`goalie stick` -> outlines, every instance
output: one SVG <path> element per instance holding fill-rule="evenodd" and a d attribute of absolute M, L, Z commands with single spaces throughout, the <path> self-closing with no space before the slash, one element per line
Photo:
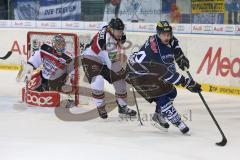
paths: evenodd
<path fill-rule="evenodd" d="M 0 57 L 0 59 L 5 60 L 11 56 L 12 55 L 12 51 L 8 51 L 6 55 L 2 57 Z"/>
<path fill-rule="evenodd" d="M 16 77 L 16 81 L 19 82 L 20 82 L 21 78 L 25 75 L 23 75 L 24 66 L 21 62 L 20 69 L 18 72 L 17 76 Z"/>
<path fill-rule="evenodd" d="M 227 143 L 227 139 L 218 123 L 210 109 L 204 98 L 201 93 L 202 92 L 198 92 L 199 95 L 207 110 L 214 122 L 220 132 L 222 137 L 222 141 L 221 142 L 217 142 L 216 145 L 221 146 L 225 146 Z M 193 79 L 189 71 L 186 71 L 190 79 Z"/>

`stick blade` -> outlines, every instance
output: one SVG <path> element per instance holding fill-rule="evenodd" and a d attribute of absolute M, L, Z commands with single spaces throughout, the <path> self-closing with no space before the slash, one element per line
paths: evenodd
<path fill-rule="evenodd" d="M 225 138 L 223 138 L 221 142 L 216 143 L 217 146 L 225 146 L 227 143 L 227 139 Z"/>
<path fill-rule="evenodd" d="M 12 55 L 12 51 L 9 51 L 4 57 L 0 57 L 0 59 L 5 60 L 8 58 Z"/>

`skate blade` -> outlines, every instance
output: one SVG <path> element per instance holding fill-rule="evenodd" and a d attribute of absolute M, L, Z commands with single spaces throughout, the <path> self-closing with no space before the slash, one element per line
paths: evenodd
<path fill-rule="evenodd" d="M 187 136 L 187 137 L 192 135 L 189 133 L 185 133 L 187 134 L 183 134 L 183 136 Z"/>
<path fill-rule="evenodd" d="M 76 105 L 66 105 L 65 108 L 69 109 L 77 107 Z"/>
<path fill-rule="evenodd" d="M 137 116 L 136 115 L 134 116 L 127 115 L 125 114 L 119 113 L 119 118 L 124 119 L 137 119 Z"/>
<path fill-rule="evenodd" d="M 160 130 L 166 132 L 168 132 L 168 129 L 163 127 L 157 123 L 156 122 L 152 122 L 154 123 L 151 123 L 151 125 Z"/>
<path fill-rule="evenodd" d="M 188 132 L 184 134 L 182 133 L 183 136 L 191 136 L 191 132 L 189 130 Z"/>

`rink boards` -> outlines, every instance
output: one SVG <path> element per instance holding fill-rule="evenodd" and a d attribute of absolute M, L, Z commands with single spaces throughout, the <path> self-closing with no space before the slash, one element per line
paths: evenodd
<path fill-rule="evenodd" d="M 236 95 L 240 95 L 240 37 L 236 36 L 226 35 L 212 35 L 190 34 L 174 34 L 179 40 L 180 45 L 186 55 L 190 61 L 190 71 L 195 79 L 200 82 L 203 86 L 204 91 L 213 92 L 224 94 Z M 13 54 L 9 59 L 0 61 L 0 70 L 20 70 L 19 66 L 22 59 L 26 59 L 27 49 L 26 40 L 27 42 L 27 32 L 30 31 L 53 32 L 67 32 L 74 33 L 78 34 L 80 42 L 86 43 L 90 41 L 91 38 L 96 31 L 90 30 L 66 30 L 58 29 L 60 30 L 53 29 L 9 28 L 0 28 L 0 56 L 2 56 L 10 50 L 13 50 Z M 137 51 L 146 40 L 153 33 L 141 32 L 127 32 L 127 42 L 124 47 L 125 47 L 125 53 L 128 55 L 135 51 Z"/>

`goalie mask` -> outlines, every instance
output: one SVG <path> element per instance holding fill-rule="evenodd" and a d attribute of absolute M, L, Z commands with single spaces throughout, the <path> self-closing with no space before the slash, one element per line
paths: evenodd
<path fill-rule="evenodd" d="M 64 37 L 60 34 L 56 35 L 55 35 L 52 40 L 52 44 L 54 49 L 59 53 L 64 53 L 66 45 L 66 43 Z"/>

